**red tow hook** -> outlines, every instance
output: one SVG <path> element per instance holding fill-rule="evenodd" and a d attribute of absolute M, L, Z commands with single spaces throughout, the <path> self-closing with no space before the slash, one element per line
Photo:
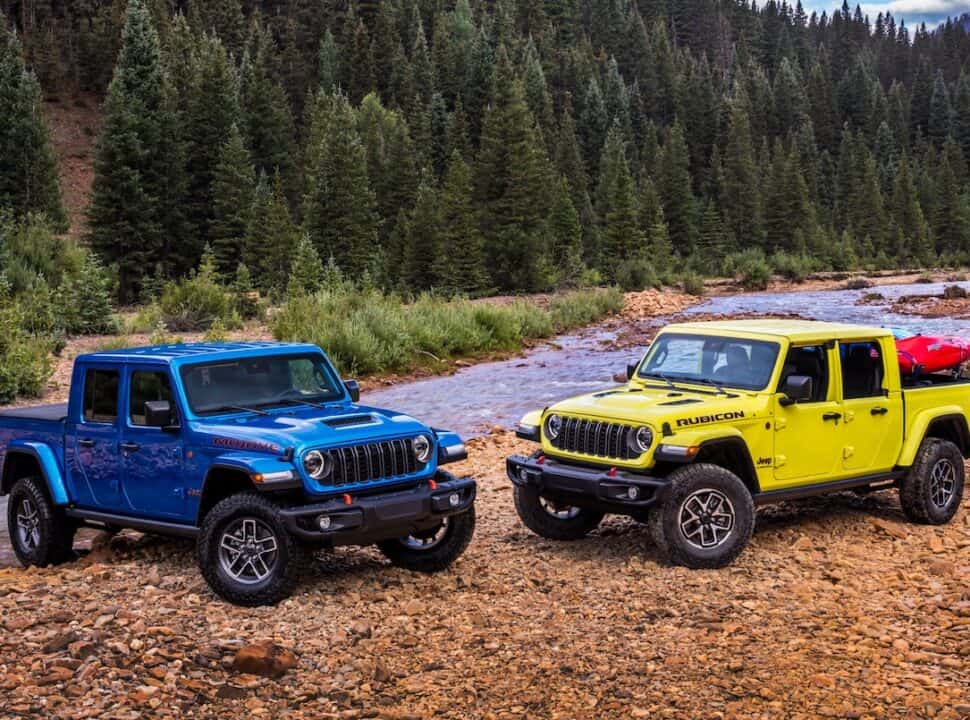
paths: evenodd
<path fill-rule="evenodd" d="M 343 496 L 343 500 L 345 505 L 351 505 L 353 501 L 351 495 L 345 493 Z"/>
<path fill-rule="evenodd" d="M 537 464 L 544 464 L 546 457 L 543 455 L 539 455 L 537 458 Z"/>
<path fill-rule="evenodd" d="M 430 478 L 429 482 L 429 486 L 430 490 L 435 491 L 437 488 L 437 484 L 435 480 Z"/>
<path fill-rule="evenodd" d="M 616 477 L 617 473 L 617 468 L 612 466 L 608 472 L 608 476 L 611 477 Z"/>

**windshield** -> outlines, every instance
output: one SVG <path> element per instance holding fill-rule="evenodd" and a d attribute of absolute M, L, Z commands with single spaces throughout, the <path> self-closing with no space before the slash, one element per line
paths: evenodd
<path fill-rule="evenodd" d="M 638 372 L 638 378 L 701 383 L 762 391 L 769 383 L 779 353 L 779 345 L 773 342 L 702 335 L 667 333 L 659 336 L 652 345 Z"/>
<path fill-rule="evenodd" d="M 276 406 L 320 403 L 342 398 L 345 391 L 327 362 L 320 356 L 315 355 L 250 357 L 237 360 L 188 365 L 180 370 L 189 406 L 194 413 L 201 415 L 264 409 Z"/>

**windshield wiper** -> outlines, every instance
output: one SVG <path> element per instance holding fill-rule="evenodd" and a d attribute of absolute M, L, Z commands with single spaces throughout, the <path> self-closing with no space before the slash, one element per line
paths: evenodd
<path fill-rule="evenodd" d="M 677 391 L 679 389 L 673 383 L 669 377 L 661 373 L 649 373 L 645 374 L 641 374 L 641 377 L 652 378 L 656 378 L 664 381 L 669 389 Z"/>
<path fill-rule="evenodd" d="M 700 384 L 710 385 L 714 386 L 718 393 L 720 394 L 731 395 L 723 387 L 722 383 L 713 379 L 703 378 L 699 378 L 690 381 Z"/>
<path fill-rule="evenodd" d="M 247 412 L 259 415 L 267 416 L 271 414 L 260 409 L 234 405 L 223 405 L 213 408 L 206 409 L 202 412 L 211 413 L 217 413 L 230 410 L 243 412 Z"/>
<path fill-rule="evenodd" d="M 285 404 L 283 403 L 290 404 L 300 405 L 319 409 L 328 409 L 328 406 L 322 404 L 309 401 L 292 398 L 284 398 L 260 405 L 264 407 L 274 405 Z"/>

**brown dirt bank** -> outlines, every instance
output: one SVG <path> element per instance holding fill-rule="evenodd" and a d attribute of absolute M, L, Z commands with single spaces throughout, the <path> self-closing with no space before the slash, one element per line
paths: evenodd
<path fill-rule="evenodd" d="M 521 528 L 514 514 L 501 460 L 527 445 L 505 433 L 472 443 L 472 459 L 460 468 L 480 478 L 479 525 L 472 547 L 449 573 L 425 577 L 390 568 L 371 550 L 344 550 L 324 555 L 293 598 L 274 608 L 240 609 L 215 600 L 196 570 L 188 543 L 125 535 L 73 565 L 41 570 L 0 569 L 0 591 L 5 629 L 0 638 L 0 715 L 77 718 L 182 717 L 379 718 L 813 718 L 956 718 L 970 714 L 970 589 L 970 513 L 963 509 L 951 525 L 940 528 L 907 525 L 891 491 L 862 497 L 848 494 L 761 510 L 753 543 L 731 569 L 697 572 L 659 564 L 644 527 L 624 519 L 609 519 L 591 538 L 575 543 L 545 542 Z M 239 645 L 269 638 L 297 652 L 298 666 L 277 681 L 234 673 L 228 664 Z"/>

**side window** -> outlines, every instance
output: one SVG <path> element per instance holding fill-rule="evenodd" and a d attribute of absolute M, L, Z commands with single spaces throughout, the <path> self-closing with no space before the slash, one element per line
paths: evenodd
<path fill-rule="evenodd" d="M 840 356 L 843 399 L 853 399 L 883 396 L 883 381 L 884 363 L 880 343 L 873 341 L 840 344 Z"/>
<path fill-rule="evenodd" d="M 87 371 L 84 384 L 83 417 L 86 422 L 109 423 L 115 423 L 117 416 L 119 385 L 119 372 L 114 370 L 104 370 L 92 369 Z"/>
<path fill-rule="evenodd" d="M 170 381 L 168 376 L 165 372 L 136 371 L 132 373 L 130 386 L 129 417 L 132 425 L 141 426 L 146 424 L 144 407 L 146 402 L 163 400 L 173 403 Z"/>
<path fill-rule="evenodd" d="M 790 349 L 786 358 L 779 384 L 778 391 L 783 387 L 787 378 L 792 375 L 807 376 L 812 379 L 812 397 L 808 402 L 817 402 L 824 401 L 828 395 L 828 388 L 829 372 L 826 348 L 822 345 L 795 347 Z"/>

